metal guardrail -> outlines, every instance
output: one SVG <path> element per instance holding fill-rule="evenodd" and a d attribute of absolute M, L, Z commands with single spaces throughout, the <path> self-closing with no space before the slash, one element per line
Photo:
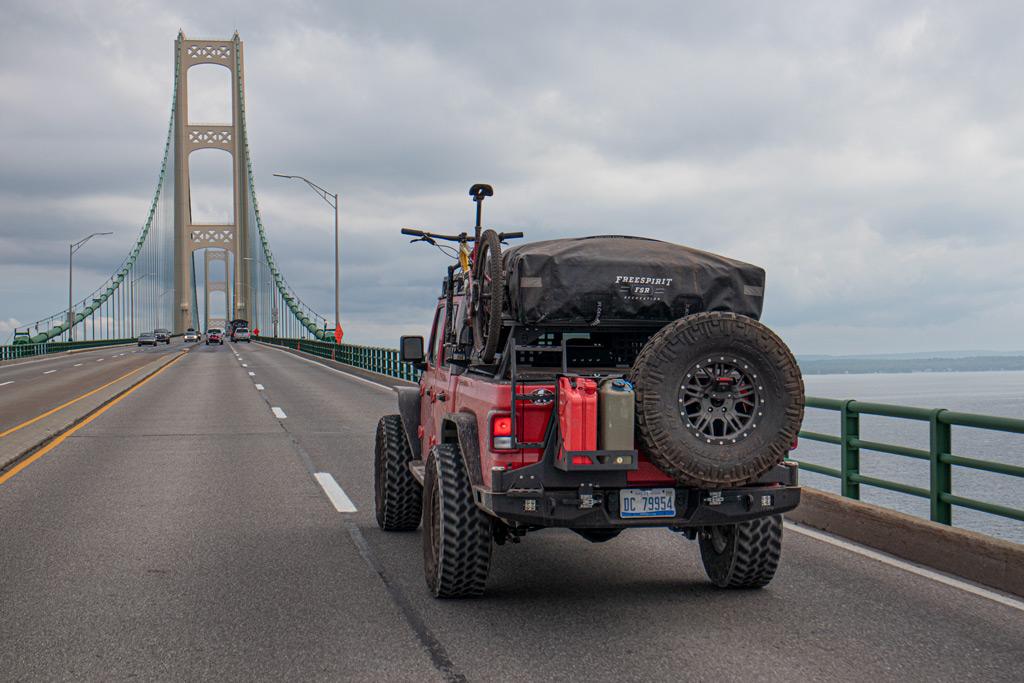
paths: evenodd
<path fill-rule="evenodd" d="M 955 495 L 952 490 L 952 466 L 961 467 L 1020 478 L 1024 477 L 1024 467 L 1003 463 L 959 456 L 952 453 L 952 426 L 959 426 L 1008 433 L 1024 434 L 1024 420 L 945 410 L 813 397 L 807 397 L 806 407 L 840 412 L 840 432 L 839 436 L 801 430 L 800 438 L 840 446 L 840 465 L 838 469 L 796 460 L 801 469 L 840 479 L 842 496 L 854 499 L 860 499 L 860 485 L 862 484 L 930 500 L 930 520 L 948 525 L 952 525 L 952 506 L 963 507 L 1024 522 L 1024 509 L 1008 507 Z M 926 461 L 930 463 L 930 479 L 928 488 L 914 486 L 864 475 L 860 471 L 860 450 L 872 451 Z M 929 450 L 860 439 L 860 415 L 869 415 L 925 422 L 929 424 Z"/>
<path fill-rule="evenodd" d="M 384 347 L 373 347 L 348 344 L 337 344 L 332 341 L 324 341 L 305 339 L 253 336 L 259 341 L 300 351 L 380 374 L 408 381 L 417 381 L 420 373 L 412 364 L 400 360 L 398 350 Z"/>
<path fill-rule="evenodd" d="M 64 342 L 52 342 L 17 344 L 0 346 L 0 361 L 14 359 L 30 357 L 86 348 L 97 348 L 115 345 L 134 343 L 136 338 L 126 338 L 122 339 L 94 340 Z"/>
<path fill-rule="evenodd" d="M 861 484 L 930 500 L 930 519 L 951 526 L 953 506 L 963 507 L 1024 522 L 1024 510 L 955 495 L 952 490 L 952 467 L 962 467 L 1015 477 L 1024 478 L 1024 467 L 956 455 L 951 452 L 952 426 L 961 426 L 1001 432 L 1024 434 L 1024 420 L 951 411 L 808 396 L 806 407 L 840 412 L 840 435 L 825 434 L 803 430 L 799 438 L 840 446 L 840 465 L 838 469 L 796 460 L 801 469 L 840 479 L 842 496 L 859 500 Z M 412 365 L 399 361 L 397 348 L 371 347 L 311 340 L 259 337 L 260 341 L 290 348 L 404 380 L 417 381 L 419 373 Z M 929 450 L 860 439 L 860 415 L 871 415 L 920 421 L 930 423 Z M 860 472 L 860 450 L 872 451 L 928 461 L 930 465 L 930 481 L 927 489 L 865 475 Z"/>

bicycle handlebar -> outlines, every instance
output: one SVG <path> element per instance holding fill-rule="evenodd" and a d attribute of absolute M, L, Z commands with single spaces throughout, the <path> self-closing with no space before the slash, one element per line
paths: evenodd
<path fill-rule="evenodd" d="M 458 235 L 448 235 L 428 232 L 416 229 L 406 228 L 401 228 L 401 234 L 428 239 L 439 239 L 453 241 L 464 241 L 471 242 L 476 241 L 474 237 L 465 233 Z M 524 232 L 503 232 L 498 234 L 499 242 L 512 238 L 520 238 L 524 237 Z"/>
<path fill-rule="evenodd" d="M 466 241 L 471 242 L 475 241 L 474 236 L 464 234 L 458 235 L 448 235 L 428 232 L 420 230 L 408 228 L 402 228 L 400 233 L 407 235 L 431 239 L 439 239 L 451 241 Z"/>

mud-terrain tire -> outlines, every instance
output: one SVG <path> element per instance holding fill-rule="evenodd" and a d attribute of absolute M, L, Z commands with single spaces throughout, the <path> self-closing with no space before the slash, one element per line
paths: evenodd
<path fill-rule="evenodd" d="M 647 342 L 634 362 L 630 376 L 636 388 L 636 423 L 639 446 L 662 469 L 683 484 L 716 489 L 751 482 L 784 459 L 799 430 L 804 412 L 804 388 L 800 370 L 790 350 L 770 328 L 748 317 L 722 312 L 705 312 L 681 318 L 659 331 Z"/>
<path fill-rule="evenodd" d="M 723 588 L 761 588 L 769 584 L 776 571 L 781 557 L 783 524 L 780 514 L 739 523 L 706 528 L 699 534 L 699 542 L 703 564 L 709 579 L 717 586 Z"/>
<path fill-rule="evenodd" d="M 437 444 L 431 451 L 426 464 L 423 509 L 423 539 L 425 580 L 431 593 L 438 598 L 476 597 L 483 594 L 489 570 L 492 545 L 492 520 L 475 505 L 471 486 L 463 464 L 458 446 L 454 444 Z"/>
<path fill-rule="evenodd" d="M 408 466 L 412 456 L 404 431 L 402 420 L 399 415 L 386 415 L 379 420 L 375 439 L 374 472 L 375 507 L 377 524 L 384 531 L 412 531 L 419 526 L 422 502 L 422 490 Z"/>
<path fill-rule="evenodd" d="M 478 249 L 474 273 L 474 297 L 472 316 L 474 350 L 482 363 L 488 364 L 493 361 L 498 348 L 504 304 L 505 291 L 500 241 L 496 231 L 488 229 L 482 233 Z"/>

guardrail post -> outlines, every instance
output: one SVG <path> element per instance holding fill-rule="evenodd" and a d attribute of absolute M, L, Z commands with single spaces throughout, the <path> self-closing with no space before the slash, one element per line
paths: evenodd
<path fill-rule="evenodd" d="M 859 415 L 854 406 L 855 400 L 848 400 L 843 403 L 841 410 L 841 464 L 840 468 L 842 476 L 841 483 L 841 496 L 860 500 L 860 492 L 859 483 L 851 478 L 850 474 L 859 474 L 859 448 L 852 446 L 853 439 L 859 439 Z"/>
<path fill-rule="evenodd" d="M 951 453 L 951 425 L 940 421 L 941 414 L 948 411 L 944 409 L 936 409 L 930 417 L 930 437 L 929 441 L 930 463 L 930 517 L 932 521 L 948 525 L 952 525 L 951 510 L 951 505 L 943 500 L 943 494 L 950 495 L 952 486 L 951 473 L 951 465 L 941 462 L 942 455 Z"/>

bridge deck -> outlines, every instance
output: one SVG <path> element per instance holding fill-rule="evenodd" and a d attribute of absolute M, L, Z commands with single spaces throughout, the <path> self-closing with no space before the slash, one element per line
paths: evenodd
<path fill-rule="evenodd" d="M 1019 680 L 1024 618 L 1022 608 L 993 601 L 787 530 L 783 564 L 773 584 L 762 592 L 721 592 L 706 583 L 695 546 L 664 530 L 637 531 L 597 546 L 568 532 L 531 534 L 521 545 L 497 547 L 487 597 L 477 601 L 434 602 L 423 587 L 420 534 L 383 534 L 373 522 L 371 457 L 375 420 L 394 406 L 390 393 L 279 350 L 255 345 L 195 348 L 0 487 L 0 679 L 55 678 L 241 678 L 504 679 L 800 679 Z M 336 512 L 312 472 L 330 472 L 359 510 L 353 514 Z"/>

